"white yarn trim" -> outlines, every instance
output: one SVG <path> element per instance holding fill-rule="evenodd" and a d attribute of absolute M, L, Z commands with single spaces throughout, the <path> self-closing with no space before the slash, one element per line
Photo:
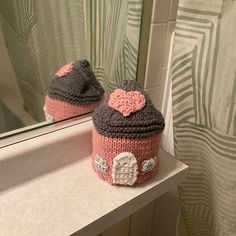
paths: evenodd
<path fill-rule="evenodd" d="M 137 161 L 135 157 L 132 153 L 128 152 L 124 152 L 119 154 L 113 159 L 113 163 L 112 174 L 113 184 L 129 185 L 133 185 L 136 182 L 138 173 L 138 168 Z"/>
<path fill-rule="evenodd" d="M 97 171 L 104 173 L 107 173 L 108 171 L 108 165 L 106 161 L 107 160 L 105 160 L 100 156 L 97 154 L 95 158 L 95 164 Z"/>
<path fill-rule="evenodd" d="M 151 158 L 143 161 L 142 164 L 142 169 L 141 169 L 143 173 L 144 174 L 151 171 L 155 166 L 157 162 L 157 158 L 155 157 L 153 158 Z"/>

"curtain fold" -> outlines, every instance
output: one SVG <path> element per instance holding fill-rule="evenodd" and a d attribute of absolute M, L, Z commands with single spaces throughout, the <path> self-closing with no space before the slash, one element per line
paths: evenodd
<path fill-rule="evenodd" d="M 0 1 L 1 23 L 10 58 L 24 102 L 25 109 L 38 121 L 44 121 L 44 115 L 43 109 L 45 96 L 51 79 L 56 70 L 65 64 L 80 59 L 87 59 L 91 64 L 97 78 L 104 87 L 107 92 L 111 91 L 125 79 L 136 79 L 136 71 L 138 56 L 140 25 L 141 27 L 142 6 L 143 0 L 47 0 L 43 1 L 31 0 L 11 0 L 7 1 Z"/>
<path fill-rule="evenodd" d="M 209 1 L 199 0 L 180 0 L 178 12 L 172 64 L 172 82 L 173 112 L 175 151 L 178 158 L 191 167 L 186 180 L 179 188 L 182 218 L 188 236 L 236 236 L 236 108 L 236 68 L 235 64 L 236 58 L 236 29 L 234 25 L 236 21 L 236 2 L 228 0 L 213 0 Z"/>

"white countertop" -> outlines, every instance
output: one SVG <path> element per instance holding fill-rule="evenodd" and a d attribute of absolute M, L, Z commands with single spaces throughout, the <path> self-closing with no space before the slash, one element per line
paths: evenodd
<path fill-rule="evenodd" d="M 160 149 L 160 169 L 158 174 L 153 179 L 142 185 L 134 187 L 122 187 L 112 186 L 98 178 L 91 167 L 91 161 L 89 157 L 82 158 L 65 166 L 46 173 L 31 180 L 21 184 L 0 192 L 0 235 L 13 236 L 48 236 L 66 236 L 77 232 L 77 235 L 95 235 L 136 211 L 182 181 L 186 174 L 187 166 Z"/>

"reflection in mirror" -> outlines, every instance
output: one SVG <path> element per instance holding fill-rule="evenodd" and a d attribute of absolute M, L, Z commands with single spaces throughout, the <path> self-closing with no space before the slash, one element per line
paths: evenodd
<path fill-rule="evenodd" d="M 94 103 L 86 111 L 92 111 L 103 96 L 103 88 L 107 94 L 115 89 L 125 79 L 135 80 L 136 76 L 143 0 L 90 0 L 72 0 L 68 1 L 48 0 L 43 1 L 29 0 L 10 0 L 6 1 L 0 0 L 0 134 L 1 138 L 10 131 L 24 127 L 40 126 L 47 124 L 44 114 L 51 121 L 63 119 L 64 115 L 54 118 L 48 111 L 48 107 L 58 114 L 56 104 L 60 103 L 62 108 L 65 101 L 72 107 L 82 103 L 74 99 L 79 94 L 90 94 Z M 75 86 L 83 76 L 83 86 L 76 90 Z M 62 76 L 60 68 L 68 69 L 68 74 Z M 79 114 L 73 113 L 67 113 L 66 118 Z M 55 95 L 55 88 L 63 92 Z M 74 70 L 77 74 L 72 82 Z M 65 94 L 69 95 L 70 99 L 68 98 Z"/>
<path fill-rule="evenodd" d="M 57 71 L 52 81 L 51 81 L 45 101 L 45 105 L 44 108 L 46 120 L 49 122 L 60 121 L 72 117 L 82 115 L 86 113 L 93 112 L 102 100 L 104 94 L 104 90 L 96 78 L 87 60 L 79 60 L 75 62 L 67 64 Z"/>

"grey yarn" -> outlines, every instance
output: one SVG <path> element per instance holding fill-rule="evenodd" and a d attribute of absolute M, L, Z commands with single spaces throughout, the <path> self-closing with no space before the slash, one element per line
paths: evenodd
<path fill-rule="evenodd" d="M 104 93 L 104 90 L 96 79 L 94 74 L 90 67 L 89 61 L 85 60 L 77 60 L 73 65 L 72 71 L 64 76 L 60 77 L 55 76 L 51 82 L 48 93 L 48 96 L 53 99 L 57 99 L 63 101 L 73 104 L 87 104 L 95 102 L 100 100 Z"/>
<path fill-rule="evenodd" d="M 160 133 L 163 131 L 165 125 L 163 116 L 160 111 L 155 108 L 148 95 L 142 88 L 139 84 L 134 81 L 126 80 L 121 87 L 124 91 L 139 91 L 144 95 L 146 102 L 145 106 L 140 110 L 134 113 L 127 117 L 125 117 L 118 111 L 108 106 L 109 97 L 105 99 L 99 107 L 94 111 L 93 115 L 93 119 L 94 125 L 98 133 L 105 136 L 113 138 L 144 138 L 149 137 L 155 134 Z"/>

